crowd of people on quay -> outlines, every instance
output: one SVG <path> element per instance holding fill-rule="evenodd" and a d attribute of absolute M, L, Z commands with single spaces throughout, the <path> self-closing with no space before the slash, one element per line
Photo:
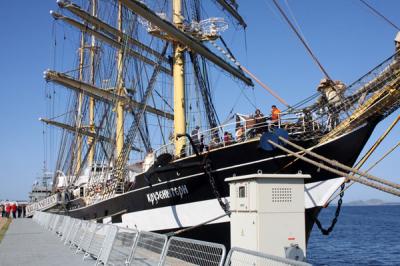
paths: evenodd
<path fill-rule="evenodd" d="M 26 204 L 21 204 L 15 201 L 11 201 L 5 200 L 7 201 L 0 202 L 0 207 L 1 217 L 6 218 L 11 218 L 15 219 L 18 218 L 22 218 L 26 216 Z"/>

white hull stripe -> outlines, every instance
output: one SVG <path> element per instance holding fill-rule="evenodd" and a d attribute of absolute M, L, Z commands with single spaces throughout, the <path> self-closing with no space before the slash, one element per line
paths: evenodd
<path fill-rule="evenodd" d="M 330 180 L 309 183 L 305 185 L 305 208 L 307 209 L 315 207 L 320 207 L 325 205 L 329 199 L 333 194 L 340 186 L 344 182 L 345 178 L 340 176 L 339 178 L 329 179 Z"/>
<path fill-rule="evenodd" d="M 122 214 L 122 226 L 141 230 L 150 231 L 165 230 L 177 228 L 194 226 L 215 218 L 224 214 L 224 212 L 216 199 L 198 201 L 196 202 L 158 208 Z M 305 203 L 306 209 L 324 205 L 329 198 L 336 190 L 344 180 L 344 178 L 338 178 L 325 181 L 310 183 L 305 185 Z M 229 222 L 230 220 L 228 216 L 225 216 L 210 223 L 218 223 Z M 223 198 L 223 201 L 230 201 L 228 196 L 227 198 Z"/>
<path fill-rule="evenodd" d="M 122 224 L 124 227 L 135 228 L 139 230 L 152 231 L 194 226 L 224 214 L 224 212 L 216 199 L 210 199 L 212 200 L 199 201 L 191 203 L 177 205 L 129 213 L 122 215 Z M 212 222 L 213 223 L 229 222 L 229 218 L 226 216 L 224 217 Z"/>

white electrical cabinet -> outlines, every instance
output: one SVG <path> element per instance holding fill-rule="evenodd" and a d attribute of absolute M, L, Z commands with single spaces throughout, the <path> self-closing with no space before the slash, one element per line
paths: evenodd
<path fill-rule="evenodd" d="M 304 179 L 310 178 L 310 175 L 294 174 L 290 175 L 286 174 L 256 174 L 252 175 L 237 176 L 225 179 L 230 185 L 231 232 L 231 246 L 240 247 L 282 257 L 292 257 L 287 254 L 291 252 L 295 249 L 304 252 L 304 257 L 306 251 L 304 189 Z M 301 260 L 300 256 L 294 256 L 299 258 Z"/>

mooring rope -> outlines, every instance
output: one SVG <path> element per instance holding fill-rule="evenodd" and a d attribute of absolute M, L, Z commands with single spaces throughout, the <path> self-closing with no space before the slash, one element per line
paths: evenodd
<path fill-rule="evenodd" d="M 400 190 L 396 189 L 389 188 L 384 186 L 382 186 L 373 182 L 368 181 L 361 178 L 350 175 L 344 172 L 325 165 L 323 164 L 296 153 L 270 140 L 268 140 L 269 143 L 275 147 L 302 160 L 311 164 L 317 167 L 333 173 L 347 178 L 354 181 L 365 185 L 390 194 L 395 195 L 400 197 Z"/>
<path fill-rule="evenodd" d="M 312 156 L 334 166 L 361 176 L 367 179 L 369 179 L 380 183 L 397 189 L 400 189 L 400 185 L 383 179 L 377 177 L 367 173 L 351 167 L 349 167 L 337 161 L 329 159 L 314 152 L 308 150 L 284 138 L 280 137 L 279 138 L 279 139 L 287 144 L 291 145 L 293 147 L 302 151 L 307 154 Z"/>

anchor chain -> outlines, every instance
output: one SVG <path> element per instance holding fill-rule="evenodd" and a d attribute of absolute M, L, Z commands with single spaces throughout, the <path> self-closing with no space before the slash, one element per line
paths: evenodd
<path fill-rule="evenodd" d="M 342 204 L 342 199 L 344 195 L 345 182 L 341 186 L 341 191 L 339 195 L 340 196 L 338 202 L 337 209 L 336 207 L 335 215 L 333 219 L 329 228 L 327 229 L 323 228 L 321 223 L 317 217 L 315 216 L 314 215 L 314 220 L 322 234 L 325 235 L 329 235 L 332 231 L 333 230 L 336 223 L 337 223 L 338 217 L 339 217 Z"/>
<path fill-rule="evenodd" d="M 207 154 L 204 159 L 204 170 L 205 174 L 209 177 L 209 181 L 212 188 L 213 192 L 219 203 L 221 207 L 228 216 L 230 216 L 230 212 L 228 204 L 224 203 L 216 186 L 215 180 L 211 172 L 212 170 L 211 163 L 209 159 L 208 161 Z"/>
<path fill-rule="evenodd" d="M 215 180 L 212 174 L 211 160 L 209 159 L 208 158 L 208 153 L 205 153 L 203 161 L 203 165 L 204 173 L 208 176 L 210 184 L 212 188 L 214 195 L 217 199 L 221 207 L 225 213 L 226 215 L 230 216 L 229 205 L 223 202 L 220 194 L 218 190 L 216 185 Z M 193 149 L 197 158 L 201 161 L 201 156 L 198 151 L 197 148 L 189 134 L 177 134 L 177 139 L 181 137 L 185 137 L 188 138 L 189 142 Z"/>

